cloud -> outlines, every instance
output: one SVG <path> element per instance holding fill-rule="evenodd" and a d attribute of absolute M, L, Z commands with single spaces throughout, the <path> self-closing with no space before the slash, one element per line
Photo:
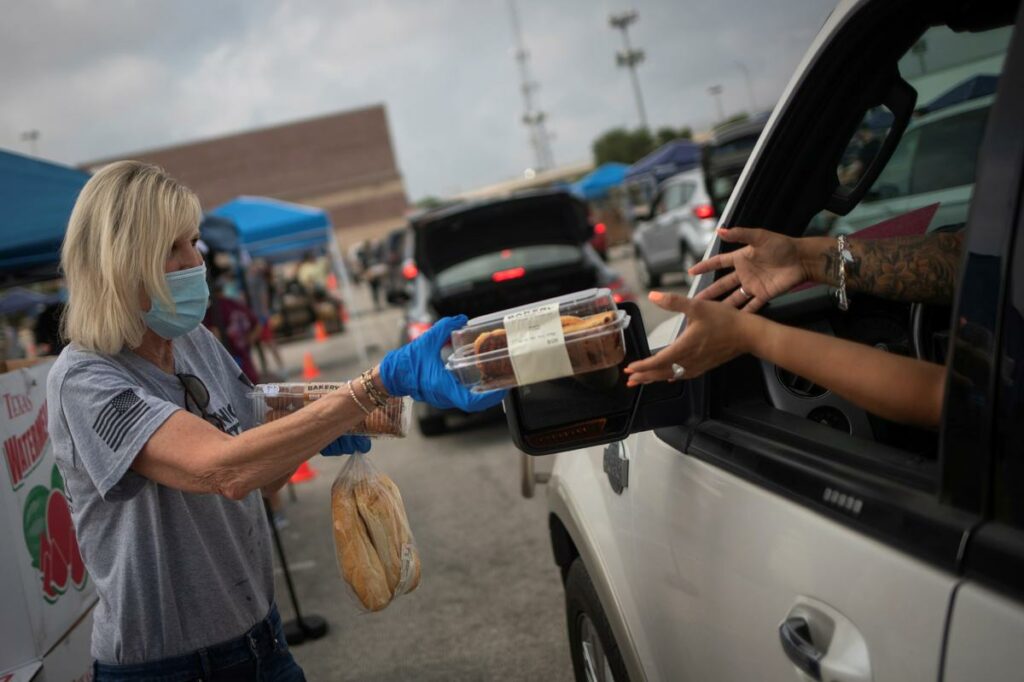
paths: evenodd
<path fill-rule="evenodd" d="M 33 127 L 41 131 L 40 155 L 71 163 L 193 140 L 379 102 L 386 102 L 396 151 L 411 197 L 452 193 L 516 175 L 534 162 L 524 126 L 507 1 L 381 0 L 371 3 L 226 0 L 215 2 L 138 3 L 131 0 L 43 0 L 6 7 L 0 35 L 0 83 L 6 98 L 0 110 L 0 146 L 24 150 L 18 134 Z M 748 108 L 740 60 L 750 70 L 759 106 L 772 104 L 833 4 L 830 0 L 790 0 L 774 3 L 737 0 L 709 3 L 646 0 L 636 5 L 641 18 L 631 29 L 631 39 L 648 54 L 638 71 L 651 125 L 707 125 L 715 111 L 706 86 L 721 82 L 728 112 Z M 548 113 L 556 162 L 565 163 L 589 159 L 591 140 L 609 127 L 638 124 L 628 73 L 614 64 L 621 37 L 607 26 L 608 13 L 622 8 L 615 2 L 517 0 L 541 107 Z"/>

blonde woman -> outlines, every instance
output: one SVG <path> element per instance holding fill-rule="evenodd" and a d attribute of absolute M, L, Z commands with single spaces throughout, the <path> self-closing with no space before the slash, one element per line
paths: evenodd
<path fill-rule="evenodd" d="M 61 256 L 69 295 L 63 330 L 70 341 L 49 375 L 50 434 L 68 492 L 81 551 L 98 593 L 92 642 L 95 679 L 227 680 L 244 679 L 301 680 L 304 676 L 288 651 L 274 602 L 269 530 L 259 493 L 277 490 L 301 462 L 317 453 L 342 454 L 368 450 L 369 441 L 341 436 L 367 416 L 382 394 L 407 395 L 445 407 L 478 410 L 497 403 L 502 395 L 471 396 L 443 369 L 439 351 L 452 330 L 464 324 L 464 318 L 445 318 L 415 342 L 390 353 L 366 374 L 371 386 L 359 380 L 289 417 L 256 428 L 247 398 L 251 385 L 216 339 L 200 324 L 209 300 L 203 260 L 195 248 L 201 209 L 193 193 L 155 166 L 125 160 L 103 168 L 84 186 L 72 214 Z"/>

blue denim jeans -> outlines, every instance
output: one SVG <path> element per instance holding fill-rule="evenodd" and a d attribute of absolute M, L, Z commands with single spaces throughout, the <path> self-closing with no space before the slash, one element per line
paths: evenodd
<path fill-rule="evenodd" d="M 224 642 L 187 654 L 140 664 L 114 665 L 94 662 L 94 682 L 134 680 L 152 682 L 247 682 L 254 681 L 277 682 L 305 682 L 305 676 L 289 652 L 276 606 L 272 606 L 268 615 L 240 638 Z"/>

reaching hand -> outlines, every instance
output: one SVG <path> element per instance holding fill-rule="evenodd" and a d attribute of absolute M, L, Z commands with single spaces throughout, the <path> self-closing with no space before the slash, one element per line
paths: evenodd
<path fill-rule="evenodd" d="M 788 291 L 797 285 L 811 278 L 801 261 L 796 239 L 766 230 L 751 228 L 720 228 L 717 232 L 723 241 L 748 245 L 735 251 L 717 255 L 696 264 L 689 271 L 691 276 L 731 267 L 735 270 L 717 280 L 697 295 L 696 299 L 715 300 L 728 292 L 724 302 L 748 312 L 755 312 L 771 299 Z"/>
<path fill-rule="evenodd" d="M 407 395 L 442 409 L 457 408 L 467 412 L 482 411 L 500 403 L 507 392 L 497 391 L 479 394 L 473 393 L 459 382 L 444 366 L 441 356 L 441 349 L 448 341 L 452 332 L 467 323 L 466 315 L 441 318 L 426 332 L 415 340 L 388 353 L 380 364 L 380 375 L 382 383 L 389 394 L 397 396 Z"/>
<path fill-rule="evenodd" d="M 684 313 L 687 319 L 686 329 L 674 342 L 650 358 L 633 362 L 624 371 L 630 375 L 628 384 L 632 386 L 658 381 L 694 378 L 750 350 L 750 341 L 756 332 L 753 326 L 765 322 L 762 318 L 742 315 L 734 308 L 721 302 L 692 299 L 681 295 L 657 292 L 651 292 L 648 298 L 663 309 Z M 681 373 L 675 372 L 674 365 L 683 369 Z"/>
<path fill-rule="evenodd" d="M 348 455 L 357 453 L 364 454 L 370 451 L 371 445 L 370 439 L 364 436 L 341 436 L 323 449 L 320 454 L 327 456 Z"/>

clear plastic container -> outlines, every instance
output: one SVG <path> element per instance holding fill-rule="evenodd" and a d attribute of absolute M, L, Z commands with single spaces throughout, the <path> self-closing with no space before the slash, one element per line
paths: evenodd
<path fill-rule="evenodd" d="M 266 423 L 290 414 L 331 392 L 344 388 L 347 382 L 322 382 L 308 383 L 281 383 L 258 384 L 249 395 L 259 424 Z M 412 417 L 412 400 L 407 397 L 389 397 L 385 406 L 374 410 L 368 417 L 345 435 L 363 435 L 372 438 L 402 438 L 406 436 L 410 428 Z"/>
<path fill-rule="evenodd" d="M 590 289 L 475 318 L 464 327 L 452 333 L 452 352 L 446 366 L 462 384 L 477 392 L 485 392 L 601 370 L 621 363 L 625 356 L 624 329 L 629 325 L 629 315 L 618 309 L 609 289 Z"/>

